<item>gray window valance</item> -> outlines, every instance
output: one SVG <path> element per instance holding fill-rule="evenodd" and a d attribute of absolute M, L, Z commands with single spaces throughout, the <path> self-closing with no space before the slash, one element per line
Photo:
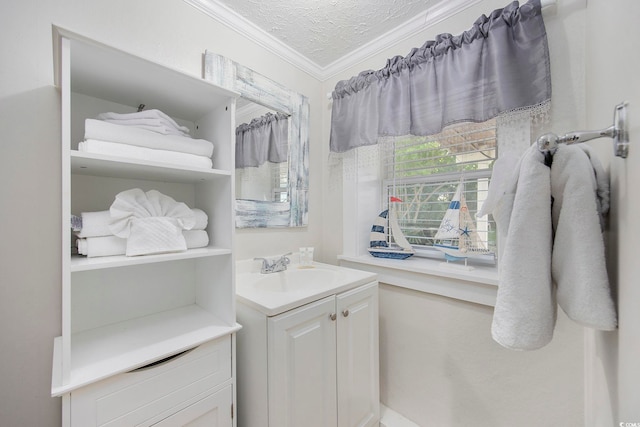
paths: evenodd
<path fill-rule="evenodd" d="M 288 158 L 288 115 L 281 113 L 268 113 L 263 116 L 253 119 L 249 124 L 243 123 L 236 128 L 236 168 L 257 167 L 268 161 L 274 163 L 286 162 Z"/>
<path fill-rule="evenodd" d="M 375 71 L 364 71 L 348 80 L 338 82 L 333 93 L 330 146 L 332 152 L 344 152 L 358 147 L 376 144 L 380 136 L 432 135 L 440 132 L 445 126 L 462 121 L 482 122 L 502 114 L 548 104 L 551 98 L 550 68 L 546 32 L 541 12 L 540 0 L 532 0 L 521 6 L 516 0 L 504 8 L 493 11 L 488 17 L 484 15 L 477 19 L 472 28 L 459 35 L 440 34 L 419 48 L 415 48 L 405 57 L 398 56 L 388 59 L 385 68 Z"/>

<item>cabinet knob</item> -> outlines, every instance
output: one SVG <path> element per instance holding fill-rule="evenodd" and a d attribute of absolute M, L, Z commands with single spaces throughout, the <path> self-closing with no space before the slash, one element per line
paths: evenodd
<path fill-rule="evenodd" d="M 346 309 L 342 311 L 342 315 L 345 317 L 348 317 L 349 315 L 349 311 L 350 310 Z"/>
<path fill-rule="evenodd" d="M 329 318 L 333 321 L 335 321 L 337 317 L 336 313 L 331 313 L 329 316 Z"/>

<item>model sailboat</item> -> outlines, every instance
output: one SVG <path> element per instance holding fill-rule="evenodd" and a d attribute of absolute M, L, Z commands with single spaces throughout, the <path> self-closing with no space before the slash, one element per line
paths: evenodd
<path fill-rule="evenodd" d="M 399 198 L 391 197 L 389 209 L 380 213 L 371 229 L 370 238 L 370 246 L 368 250 L 371 255 L 375 257 L 397 259 L 405 259 L 415 254 L 415 252 L 411 245 L 407 240 L 402 231 L 397 220 L 397 215 L 394 203 L 402 202 Z M 387 218 L 390 229 L 390 234 L 395 242 L 395 246 L 390 245 L 387 241 Z"/>
<path fill-rule="evenodd" d="M 434 238 L 436 242 L 433 247 L 443 252 L 447 261 L 452 261 L 465 260 L 468 258 L 480 257 L 493 254 L 493 252 L 487 249 L 480 238 L 474 221 L 469 212 L 464 195 L 462 182 L 460 182 L 453 197 L 437 232 Z"/>

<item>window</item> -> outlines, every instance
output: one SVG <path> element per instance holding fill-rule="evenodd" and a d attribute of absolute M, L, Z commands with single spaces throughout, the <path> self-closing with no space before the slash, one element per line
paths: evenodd
<path fill-rule="evenodd" d="M 270 163 L 273 198 L 272 200 L 278 202 L 288 202 L 288 170 L 289 162 L 282 162 L 280 163 Z"/>
<path fill-rule="evenodd" d="M 417 256 L 442 258 L 443 254 L 432 246 L 437 242 L 436 235 L 458 186 L 462 180 L 463 195 L 480 241 L 484 247 L 496 251 L 496 229 L 494 221 L 490 217 L 476 218 L 476 214 L 486 198 L 493 164 L 497 155 L 496 120 L 481 123 L 466 123 L 448 127 L 441 134 L 425 137 L 407 136 L 394 138 L 392 142 L 386 145 L 381 154 L 382 178 L 382 200 L 389 200 L 393 195 L 403 201 L 396 206 L 399 225 L 408 241 L 415 247 Z M 484 262 L 493 262 L 494 256 L 486 256 Z"/>

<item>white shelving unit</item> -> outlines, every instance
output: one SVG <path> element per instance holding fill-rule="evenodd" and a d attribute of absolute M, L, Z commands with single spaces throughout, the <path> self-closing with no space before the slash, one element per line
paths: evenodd
<path fill-rule="evenodd" d="M 235 93 L 197 77 L 180 72 L 88 39 L 60 28 L 54 28 L 54 51 L 56 58 L 56 79 L 61 95 L 62 149 L 62 335 L 55 340 L 53 366 L 52 395 L 68 397 L 82 388 L 215 340 L 228 340 L 228 355 L 233 360 L 235 349 L 235 332 L 241 327 L 236 323 L 234 277 L 234 165 Z M 191 207 L 203 209 L 208 215 L 209 246 L 177 253 L 132 257 L 121 256 L 90 258 L 72 255 L 73 238 L 69 222 L 71 213 L 107 210 L 118 193 L 132 188 L 155 189 Z M 192 136 L 214 142 L 213 169 L 188 168 L 155 162 L 77 152 L 77 144 L 83 139 L 84 121 L 104 111 L 134 112 L 140 104 L 162 110 L 181 124 L 190 127 Z M 212 392 L 224 388 L 235 389 L 234 374 Z"/>

